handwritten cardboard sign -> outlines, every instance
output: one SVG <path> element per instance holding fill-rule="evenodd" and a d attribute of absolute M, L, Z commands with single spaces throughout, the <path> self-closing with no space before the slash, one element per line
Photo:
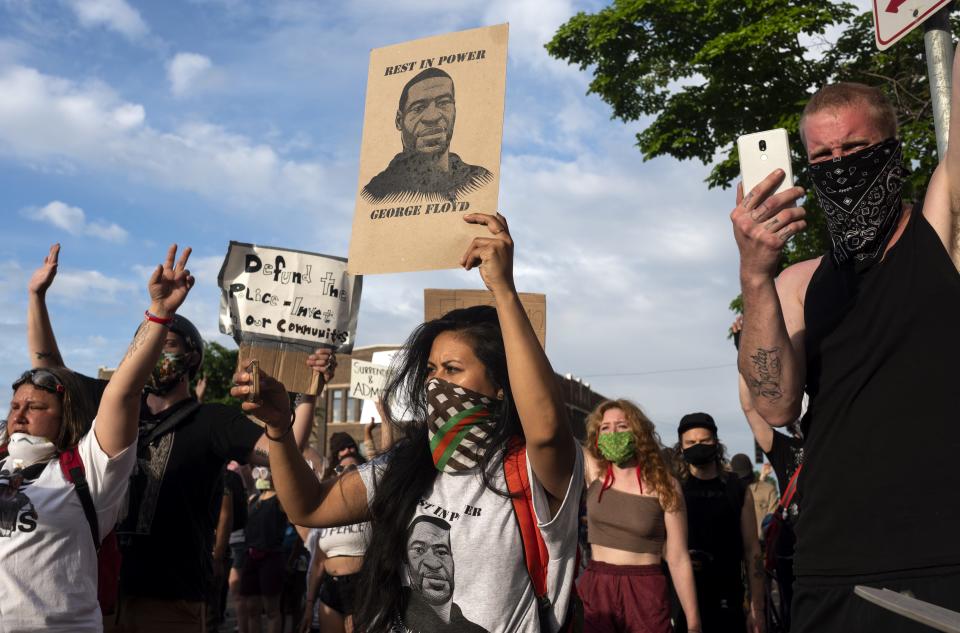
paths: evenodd
<path fill-rule="evenodd" d="M 485 227 L 465 224 L 463 215 L 474 212 L 494 214 L 498 207 L 507 50 L 508 25 L 504 24 L 427 38 L 372 50 L 369 66 L 358 186 L 348 265 L 351 273 L 385 273 L 457 267 L 472 238 L 485 233 Z"/>
<path fill-rule="evenodd" d="M 377 409 L 375 399 L 366 399 L 362 404 L 360 419 L 361 423 L 372 423 L 379 424 L 383 421 Z M 406 400 L 398 399 L 390 403 L 390 411 L 394 422 L 404 422 L 412 417 Z M 371 364 L 389 369 L 393 364 L 395 358 L 401 350 L 395 349 L 374 352 L 371 359 Z M 389 378 L 389 370 L 385 377 L 384 388 Z"/>
<path fill-rule="evenodd" d="M 495 307 L 496 303 L 492 293 L 485 290 L 424 289 L 424 317 L 425 321 L 436 319 L 453 310 L 480 305 L 487 305 Z M 546 347 L 546 298 L 544 294 L 532 293 L 519 293 L 520 299 L 542 347 Z"/>
<path fill-rule="evenodd" d="M 220 313 L 220 331 L 233 337 L 240 347 L 240 366 L 244 367 L 251 358 L 257 358 L 262 370 L 281 381 L 289 391 L 309 392 L 314 376 L 305 363 L 306 357 L 318 347 L 326 347 L 349 353 L 353 348 L 362 282 L 362 278 L 347 273 L 345 259 L 296 250 L 275 248 L 231 241 L 218 277 L 221 290 Z"/>
<path fill-rule="evenodd" d="M 386 385 L 389 367 L 361 360 L 353 359 L 351 366 L 350 397 L 358 399 L 377 401 L 381 399 L 383 391 Z"/>

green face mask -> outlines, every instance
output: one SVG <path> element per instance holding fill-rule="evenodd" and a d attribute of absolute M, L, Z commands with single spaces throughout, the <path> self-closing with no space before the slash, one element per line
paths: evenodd
<path fill-rule="evenodd" d="M 632 431 L 618 431 L 620 432 L 604 433 L 598 435 L 597 446 L 602 456 L 607 460 L 615 464 L 620 465 L 629 460 L 635 455 L 636 445 L 636 438 Z"/>

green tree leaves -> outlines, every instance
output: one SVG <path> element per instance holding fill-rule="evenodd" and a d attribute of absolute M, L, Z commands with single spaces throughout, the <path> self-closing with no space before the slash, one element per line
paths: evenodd
<path fill-rule="evenodd" d="M 937 162 L 921 28 L 885 52 L 875 50 L 870 12 L 858 16 L 852 3 L 817 0 L 616 0 L 595 14 L 579 13 L 561 26 L 547 47 L 549 53 L 594 74 L 588 89 L 611 106 L 614 117 L 625 122 L 653 118 L 637 136 L 637 146 L 645 159 L 668 155 L 680 160 L 694 159 L 712 167 L 706 182 L 709 187 L 729 188 L 740 176 L 735 140 L 741 134 L 782 126 L 790 132 L 795 172 L 799 185 L 809 188 L 806 160 L 798 133 L 799 114 L 812 93 L 824 83 L 846 80 L 881 86 L 897 107 L 905 156 L 915 170 L 904 192 L 907 198 L 919 196 Z M 813 197 L 805 199 L 809 228 L 790 242 L 783 265 L 821 255 L 827 246 L 825 224 Z"/>

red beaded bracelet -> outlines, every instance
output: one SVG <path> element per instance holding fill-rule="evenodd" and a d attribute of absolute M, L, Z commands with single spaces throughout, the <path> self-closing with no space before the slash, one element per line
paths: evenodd
<path fill-rule="evenodd" d="M 146 319 L 151 322 L 157 323 L 164 326 L 170 326 L 174 320 L 173 317 L 160 317 L 151 313 L 149 310 L 146 310 L 144 314 Z"/>

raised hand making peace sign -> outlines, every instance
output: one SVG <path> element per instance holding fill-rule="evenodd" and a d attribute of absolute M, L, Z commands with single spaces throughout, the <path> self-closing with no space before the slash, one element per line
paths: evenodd
<path fill-rule="evenodd" d="M 148 282 L 148 289 L 152 303 L 150 312 L 159 317 L 168 317 L 173 315 L 183 302 L 196 281 L 186 268 L 186 264 L 192 251 L 190 247 L 185 248 L 178 262 L 174 266 L 177 250 L 177 245 L 173 243 L 168 250 L 166 259 L 163 264 L 156 267 Z"/>

